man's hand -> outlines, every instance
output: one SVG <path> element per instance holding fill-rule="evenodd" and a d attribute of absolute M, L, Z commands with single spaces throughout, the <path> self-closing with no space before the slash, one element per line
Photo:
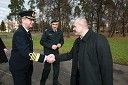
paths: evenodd
<path fill-rule="evenodd" d="M 55 50 L 57 49 L 57 45 L 52 45 L 52 49 Z"/>
<path fill-rule="evenodd" d="M 55 55 L 51 54 L 47 56 L 46 57 L 46 61 L 49 63 L 53 63 L 55 60 Z"/>
<path fill-rule="evenodd" d="M 57 47 L 60 48 L 61 46 L 60 42 L 59 44 L 58 42 Z"/>

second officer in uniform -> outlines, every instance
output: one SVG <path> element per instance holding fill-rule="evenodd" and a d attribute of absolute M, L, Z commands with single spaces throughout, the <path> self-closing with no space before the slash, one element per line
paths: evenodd
<path fill-rule="evenodd" d="M 42 36 L 41 41 L 40 39 L 40 43 L 43 47 L 44 45 L 44 54 L 46 55 L 53 54 L 57 55 L 55 54 L 59 54 L 59 48 L 61 48 L 61 47 L 64 43 L 63 34 L 61 30 L 59 29 L 58 28 L 59 24 L 58 20 L 54 19 L 51 21 L 51 28 L 46 29 Z M 53 65 L 53 85 L 61 85 L 58 80 L 60 65 L 60 63 L 58 62 L 54 62 Z M 45 85 L 46 79 L 47 79 L 51 69 L 51 64 L 50 64 L 47 62 L 45 62 L 43 71 L 42 76 L 40 83 L 40 85 Z"/>

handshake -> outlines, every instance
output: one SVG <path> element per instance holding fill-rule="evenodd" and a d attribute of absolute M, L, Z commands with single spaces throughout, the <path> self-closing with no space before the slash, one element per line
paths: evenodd
<path fill-rule="evenodd" d="M 47 56 L 45 56 L 46 61 L 49 63 L 53 63 L 55 60 L 55 55 L 54 54 L 50 54 Z M 45 61 L 45 60 L 44 59 L 44 61 Z"/>
<path fill-rule="evenodd" d="M 38 62 L 43 62 L 47 61 L 49 63 L 53 63 L 55 60 L 55 55 L 54 54 L 50 54 L 46 56 L 45 54 L 45 56 L 40 54 L 41 53 L 37 53 L 33 52 L 34 53 L 29 53 L 30 60 Z"/>

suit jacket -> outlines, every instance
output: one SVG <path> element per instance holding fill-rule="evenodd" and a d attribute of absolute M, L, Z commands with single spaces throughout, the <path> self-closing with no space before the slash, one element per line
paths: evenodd
<path fill-rule="evenodd" d="M 0 39 L 0 63 L 8 62 L 8 60 L 4 51 L 4 50 L 6 47 L 1 38 Z"/>
<path fill-rule="evenodd" d="M 71 80 L 71 85 L 76 85 L 77 72 L 77 68 L 79 69 L 80 77 L 80 85 L 113 85 L 113 70 L 112 57 L 109 45 L 107 39 L 102 35 L 98 34 L 94 32 L 90 29 L 87 33 L 83 38 L 81 41 L 80 38 L 77 38 L 70 52 L 68 53 L 63 54 L 57 57 L 56 58 L 57 61 L 64 61 L 72 59 L 72 63 Z"/>
<path fill-rule="evenodd" d="M 33 52 L 33 42 L 32 38 L 30 38 L 27 32 L 24 28 L 23 26 L 19 26 L 19 27 L 15 32 L 13 36 L 12 42 L 12 46 L 11 55 L 9 62 L 10 67 L 10 71 L 16 72 L 19 71 L 17 72 L 24 71 L 28 71 L 31 67 L 31 71 L 33 67 L 33 63 L 34 62 L 30 61 L 29 53 L 32 52 Z"/>

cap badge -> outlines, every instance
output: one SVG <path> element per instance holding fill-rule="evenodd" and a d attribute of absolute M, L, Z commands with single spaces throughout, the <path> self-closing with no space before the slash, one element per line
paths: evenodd
<path fill-rule="evenodd" d="M 35 17 L 35 13 L 33 11 L 32 16 L 33 17 Z"/>

